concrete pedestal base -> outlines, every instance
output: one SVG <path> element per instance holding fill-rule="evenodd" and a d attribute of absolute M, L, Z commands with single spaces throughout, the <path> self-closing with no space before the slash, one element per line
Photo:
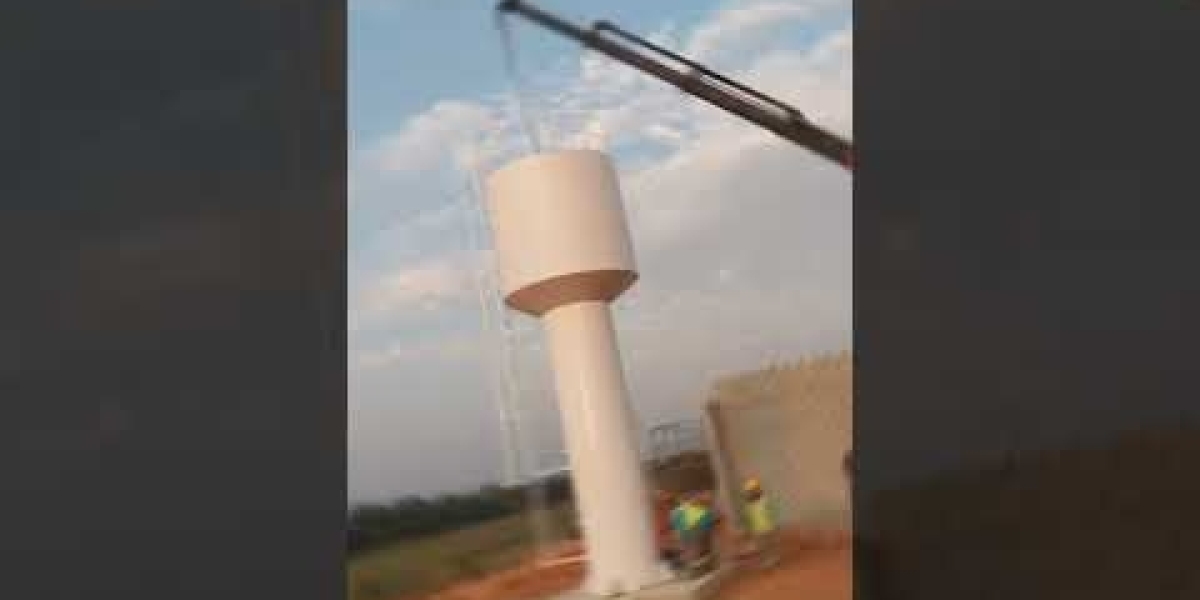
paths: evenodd
<path fill-rule="evenodd" d="M 570 592 L 555 597 L 551 600 L 714 600 L 721 584 L 731 572 L 729 568 L 720 568 L 702 577 L 685 580 L 675 580 L 643 589 L 633 593 L 607 597 L 599 596 L 580 591 Z"/>

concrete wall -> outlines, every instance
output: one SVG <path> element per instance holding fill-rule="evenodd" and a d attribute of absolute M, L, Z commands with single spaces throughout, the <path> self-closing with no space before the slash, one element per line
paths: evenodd
<path fill-rule="evenodd" d="M 734 498 L 745 477 L 758 477 L 776 501 L 782 522 L 810 526 L 844 526 L 849 520 L 849 498 L 841 466 L 843 457 L 852 445 L 852 357 L 846 353 L 798 362 L 734 376 L 718 382 L 710 400 L 710 415 L 717 444 L 721 448 L 722 476 L 733 484 L 731 491 Z"/>

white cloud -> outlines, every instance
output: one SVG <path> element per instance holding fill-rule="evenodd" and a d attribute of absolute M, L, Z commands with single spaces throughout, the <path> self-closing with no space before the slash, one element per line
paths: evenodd
<path fill-rule="evenodd" d="M 719 54 L 731 51 L 744 44 L 758 40 L 768 31 L 785 23 L 809 19 L 821 11 L 842 4 L 819 0 L 767 1 L 734 3 L 717 12 L 714 17 L 694 31 L 684 49 L 686 56 L 700 62 L 710 61 Z"/>
<path fill-rule="evenodd" d="M 822 37 L 807 53 L 777 52 L 762 57 L 739 74 L 745 80 L 754 82 L 762 90 L 797 108 L 812 121 L 826 128 L 847 136 L 852 133 L 852 83 L 852 31 L 848 26 Z"/>
<path fill-rule="evenodd" d="M 350 206 L 349 223 L 354 247 L 350 251 L 361 256 L 361 250 L 368 247 L 374 252 L 390 251 L 390 245 L 409 243 L 398 233 L 415 234 L 414 241 L 434 229 L 446 230 L 445 217 L 457 218 L 445 210 L 458 204 L 467 182 L 467 158 L 481 137 L 504 123 L 497 110 L 482 104 L 463 101 L 443 101 L 408 120 L 401 129 L 351 153 L 349 191 Z M 442 231 L 438 234 L 462 246 L 463 232 L 459 223 L 459 231 Z"/>
<path fill-rule="evenodd" d="M 361 299 L 355 307 L 362 317 L 376 317 L 419 310 L 430 311 L 440 308 L 448 301 L 458 298 L 470 291 L 472 283 L 472 271 L 462 256 L 448 258 L 440 258 L 390 272 L 381 273 L 361 294 Z"/>
<path fill-rule="evenodd" d="M 459 160 L 461 152 L 467 149 L 480 136 L 501 124 L 495 112 L 488 107 L 469 102 L 453 101 L 443 101 L 436 104 L 429 110 L 411 119 L 402 130 L 383 139 L 373 151 L 372 158 L 378 170 L 386 172 L 419 173 L 445 167 L 447 162 Z"/>
<path fill-rule="evenodd" d="M 403 339 L 391 342 L 380 350 L 366 351 L 359 354 L 351 365 L 353 369 L 361 371 L 396 367 L 405 364 L 427 369 L 430 363 L 450 363 L 478 359 L 480 355 L 480 339 L 462 334 L 455 334 L 431 338 Z"/>

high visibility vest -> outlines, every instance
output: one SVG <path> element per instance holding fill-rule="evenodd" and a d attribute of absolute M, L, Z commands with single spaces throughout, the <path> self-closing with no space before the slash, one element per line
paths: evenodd
<path fill-rule="evenodd" d="M 745 509 L 745 513 L 747 525 L 751 532 L 757 534 L 765 533 L 775 530 L 774 520 L 765 494 L 755 501 L 747 503 Z"/>
<path fill-rule="evenodd" d="M 711 513 L 705 508 L 689 503 L 684 503 L 672 511 L 671 519 L 673 528 L 680 532 L 685 533 L 692 532 L 698 528 L 708 525 L 711 520 Z"/>

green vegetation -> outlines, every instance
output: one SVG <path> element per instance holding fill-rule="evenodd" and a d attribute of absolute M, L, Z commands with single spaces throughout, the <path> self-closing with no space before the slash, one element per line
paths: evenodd
<path fill-rule="evenodd" d="M 437 535 L 382 544 L 351 558 L 347 566 L 348 584 L 347 600 L 390 600 L 428 593 L 460 581 L 475 578 L 487 573 L 515 566 L 536 549 L 535 528 L 532 522 L 533 517 L 541 517 L 547 526 L 544 533 L 551 542 L 575 535 L 574 515 L 569 504 L 561 503 L 556 506 L 536 513 L 530 512 L 514 514 L 476 525 Z"/>
<path fill-rule="evenodd" d="M 541 482 L 537 488 L 507 488 L 491 486 L 470 494 L 448 494 L 433 498 L 411 496 L 386 505 L 380 504 L 360 505 L 353 508 L 349 516 L 348 553 L 352 556 L 397 541 L 410 540 L 451 531 L 526 511 L 534 507 L 536 496 L 546 505 L 562 503 L 570 499 L 570 483 L 566 477 L 558 477 Z"/>
<path fill-rule="evenodd" d="M 515 566 L 534 549 L 534 543 L 557 541 L 578 536 L 571 500 L 570 479 L 565 475 L 544 480 L 535 487 L 485 487 L 474 493 L 444 495 L 431 498 L 407 497 L 388 504 L 357 505 L 349 513 L 348 599 L 353 600 L 393 600 L 432 592 L 452 584 Z M 672 457 L 655 465 L 647 465 L 648 475 L 656 487 L 677 492 L 713 489 L 713 476 L 706 453 L 692 452 Z"/>

